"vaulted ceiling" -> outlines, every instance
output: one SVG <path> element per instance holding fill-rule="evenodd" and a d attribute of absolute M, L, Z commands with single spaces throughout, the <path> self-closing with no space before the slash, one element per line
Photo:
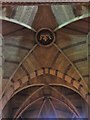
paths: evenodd
<path fill-rule="evenodd" d="M 88 51 L 88 47 L 90 43 L 89 41 L 90 31 L 90 14 L 89 10 L 90 5 L 82 3 L 82 4 L 77 3 L 77 4 L 48 5 L 20 6 L 13 6 L 15 5 L 7 6 L 2 5 L 2 14 L 0 17 L 0 22 L 2 22 L 3 52 L 3 69 L 2 92 L 2 99 L 3 117 L 8 118 L 26 118 L 38 117 L 46 118 L 44 117 L 67 118 L 74 118 L 88 117 L 89 97 L 89 82 L 88 59 L 90 55 Z M 36 42 L 36 35 L 38 31 L 43 28 L 51 29 L 55 35 L 55 42 L 51 45 L 46 47 L 41 45 Z"/>

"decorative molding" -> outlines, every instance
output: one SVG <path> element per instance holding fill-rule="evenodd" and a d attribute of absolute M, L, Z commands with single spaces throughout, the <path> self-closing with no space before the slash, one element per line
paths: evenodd
<path fill-rule="evenodd" d="M 32 73 L 30 73 L 30 80 L 31 80 L 34 82 L 30 85 L 39 85 L 37 84 L 41 85 L 45 83 L 42 81 L 42 83 L 38 83 L 38 84 L 33 81 L 33 78 L 35 78 L 41 75 L 49 75 L 56 76 L 56 77 L 61 79 L 61 80 L 66 82 L 67 83 L 69 84 L 65 84 L 66 87 L 74 90 L 74 88 L 76 92 L 82 96 L 87 103 L 88 103 L 88 99 L 87 101 L 86 96 L 88 93 L 89 92 L 84 90 L 84 86 L 82 86 L 82 84 L 78 81 L 77 81 L 71 77 L 67 75 L 65 75 L 65 79 L 63 80 L 64 73 L 61 73 L 60 71 L 50 68 L 42 68 L 38 70 L 36 70 Z M 8 89 L 8 91 L 4 94 L 3 98 L 2 98 L 4 102 L 3 107 L 3 109 L 5 105 L 13 96 L 14 94 L 15 96 L 15 91 L 17 95 L 18 91 L 20 92 L 20 89 L 24 87 L 23 85 L 27 82 L 29 81 L 28 76 L 27 76 L 23 77 L 23 78 L 12 83 L 12 84 L 8 87 L 12 89 Z M 50 83 L 51 86 L 56 84 L 54 83 Z M 58 85 L 61 85 L 62 83 L 59 84 L 58 82 Z M 56 73 L 57 71 L 57 75 Z M 7 97 L 8 95 L 8 99 Z M 57 87 L 57 84 L 56 85 Z"/>

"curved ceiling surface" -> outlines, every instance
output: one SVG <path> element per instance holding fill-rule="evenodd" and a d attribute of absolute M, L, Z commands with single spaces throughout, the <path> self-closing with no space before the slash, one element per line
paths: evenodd
<path fill-rule="evenodd" d="M 89 27 L 90 23 L 89 10 L 89 4 L 68 4 L 66 5 L 54 5 L 16 6 L 3 6 L 2 12 L 2 16 L 0 18 L 0 22 L 2 22 L 3 49 L 3 65 L 2 96 L 2 100 L 3 116 L 7 118 L 30 118 L 38 117 L 39 118 L 51 117 L 56 118 L 74 118 L 88 117 L 89 95 L 89 84 L 88 79 L 89 81 L 88 60 L 89 56 L 88 49 L 88 43 L 89 45 L 88 38 L 90 29 Z M 54 42 L 50 43 L 50 40 Z M 37 43 L 36 39 L 39 40 Z M 55 39 L 55 41 L 52 40 Z"/>

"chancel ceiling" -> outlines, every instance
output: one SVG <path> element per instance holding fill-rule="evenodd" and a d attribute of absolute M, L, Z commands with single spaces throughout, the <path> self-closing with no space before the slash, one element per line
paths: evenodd
<path fill-rule="evenodd" d="M 3 65 L 2 96 L 1 94 L 2 102 L 2 109 L 4 118 L 16 118 L 14 119 L 21 118 L 19 119 L 28 118 L 47 118 L 51 117 L 58 118 L 88 118 L 88 111 L 90 103 L 89 100 L 90 99 L 89 92 L 89 69 L 88 71 L 89 66 L 88 62 L 90 54 L 88 51 L 90 44 L 89 40 L 90 32 L 90 26 L 89 28 L 90 22 L 90 5 L 85 3 L 76 3 L 78 4 L 72 3 L 74 4 L 48 5 L 36 5 L 20 6 L 10 5 L 12 6 L 4 5 L 2 7 L 2 14 L 0 17 L 0 22 L 2 22 L 3 52 Z"/>

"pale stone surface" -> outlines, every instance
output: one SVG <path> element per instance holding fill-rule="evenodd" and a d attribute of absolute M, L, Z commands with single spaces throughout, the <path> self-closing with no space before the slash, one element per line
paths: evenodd
<path fill-rule="evenodd" d="M 38 72 L 38 76 L 41 75 L 43 75 L 43 70 L 41 69 L 36 72 Z"/>
<path fill-rule="evenodd" d="M 51 75 L 55 75 L 55 70 L 51 69 L 50 72 Z"/>
<path fill-rule="evenodd" d="M 48 74 L 48 68 L 45 68 L 45 74 Z"/>
<path fill-rule="evenodd" d="M 31 79 L 35 77 L 36 76 L 35 73 L 36 72 L 32 73 L 31 72 L 30 77 Z"/>
<path fill-rule="evenodd" d="M 65 78 L 65 80 L 69 83 L 71 83 L 71 80 L 72 78 L 66 75 Z"/>
<path fill-rule="evenodd" d="M 14 90 L 11 86 L 8 91 L 7 89 L 6 95 L 8 100 L 9 100 L 14 91 Z"/>
<path fill-rule="evenodd" d="M 58 71 L 57 76 L 57 77 L 62 78 L 63 77 L 63 73 L 59 73 Z"/>
<path fill-rule="evenodd" d="M 84 97 L 85 98 L 87 93 L 82 87 L 80 91 L 81 93 Z"/>
<path fill-rule="evenodd" d="M 14 83 L 14 88 L 15 90 L 19 88 L 20 86 L 20 85 L 19 81 L 18 81 Z"/>
<path fill-rule="evenodd" d="M 80 85 L 81 84 L 76 81 L 74 81 L 73 84 L 74 87 L 78 89 Z"/>
<path fill-rule="evenodd" d="M 26 76 L 21 79 L 22 83 L 23 84 L 27 82 L 28 80 L 28 76 Z"/>

